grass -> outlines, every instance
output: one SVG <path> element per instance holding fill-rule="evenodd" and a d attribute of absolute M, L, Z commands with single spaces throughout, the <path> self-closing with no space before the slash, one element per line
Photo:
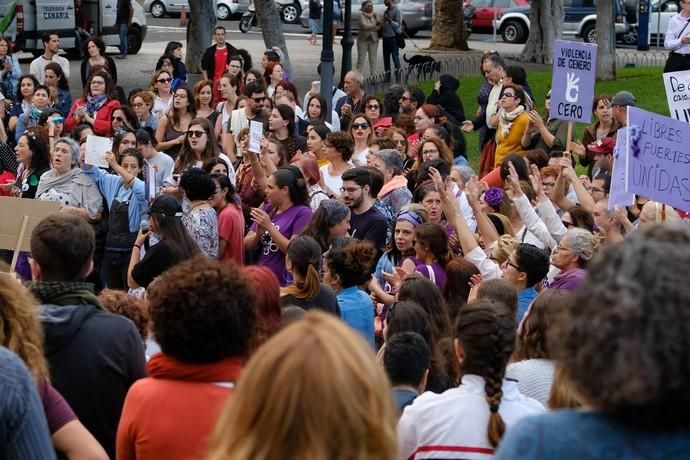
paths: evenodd
<path fill-rule="evenodd" d="M 637 99 L 640 108 L 666 116 L 669 114 L 662 76 L 662 67 L 645 67 L 643 68 L 622 68 L 617 71 L 617 80 L 609 81 L 598 81 L 595 86 L 595 95 L 605 93 L 612 96 L 619 91 L 624 90 L 630 91 Z M 462 77 L 458 94 L 463 102 L 467 116 L 473 114 L 476 109 L 476 95 L 483 81 L 482 76 Z M 528 80 L 536 99 L 537 106 L 542 111 L 546 92 L 551 85 L 552 75 L 551 71 L 529 72 Z M 468 157 L 472 166 L 477 168 L 479 164 L 479 146 L 477 133 L 465 133 Z M 433 88 L 433 80 L 418 85 L 424 90 L 425 94 L 429 94 Z M 586 126 L 585 124 L 577 123 L 575 139 L 580 139 Z"/>

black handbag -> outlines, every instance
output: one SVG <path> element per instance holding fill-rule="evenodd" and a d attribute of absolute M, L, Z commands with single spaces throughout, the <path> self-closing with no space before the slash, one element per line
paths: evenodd
<path fill-rule="evenodd" d="M 396 37 L 397 45 L 399 49 L 404 49 L 406 45 L 405 40 L 404 34 L 400 33 L 396 33 Z"/>

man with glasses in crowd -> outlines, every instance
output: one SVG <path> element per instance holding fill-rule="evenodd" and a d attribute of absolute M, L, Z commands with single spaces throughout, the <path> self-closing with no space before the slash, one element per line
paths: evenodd
<path fill-rule="evenodd" d="M 266 98 L 264 86 L 259 82 L 255 81 L 246 85 L 243 93 L 247 98 L 247 102 L 244 108 L 236 109 L 231 113 L 230 119 L 227 125 L 228 126 L 227 133 L 229 137 L 227 140 L 228 151 L 235 151 L 239 141 L 237 137 L 240 131 L 245 128 L 249 128 L 250 121 L 261 122 L 266 130 L 269 116 L 263 109 L 263 103 Z"/>
<path fill-rule="evenodd" d="M 419 107 L 424 103 L 425 99 L 424 92 L 420 89 L 416 87 L 409 87 L 405 89 L 405 90 L 399 100 L 400 109 L 402 114 L 406 114 L 412 117 Z"/>
<path fill-rule="evenodd" d="M 372 194 L 372 179 L 371 174 L 366 168 L 358 167 L 345 171 L 342 175 L 341 199 L 351 210 L 350 233 L 353 238 L 371 241 L 380 251 L 386 243 L 387 231 L 387 219 L 374 205 L 375 200 Z"/>

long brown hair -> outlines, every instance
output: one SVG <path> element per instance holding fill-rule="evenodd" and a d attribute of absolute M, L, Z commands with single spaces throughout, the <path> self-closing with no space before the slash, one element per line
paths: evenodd
<path fill-rule="evenodd" d="M 219 148 L 210 121 L 202 117 L 196 117 L 189 123 L 189 129 L 193 126 L 198 125 L 202 127 L 206 133 L 207 137 L 207 144 L 205 150 L 201 153 L 201 158 L 197 158 L 196 154 L 190 146 L 188 135 L 186 135 L 174 168 L 174 173 L 181 173 L 193 165 L 200 160 L 204 162 L 208 160 L 219 156 Z"/>
<path fill-rule="evenodd" d="M 24 362 L 32 375 L 37 382 L 49 380 L 49 373 L 47 364 L 43 351 L 43 331 L 38 318 L 38 307 L 36 301 L 27 289 L 10 277 L 6 276 L 0 276 L 0 344 L 17 354 Z"/>
<path fill-rule="evenodd" d="M 298 274 L 303 280 L 292 284 L 282 289 L 283 295 L 291 295 L 297 298 L 308 300 L 314 299 L 320 291 L 321 287 L 319 272 L 322 254 L 321 245 L 313 238 L 306 235 L 300 235 L 289 243 L 286 254 L 290 261 L 292 268 L 292 272 Z"/>
<path fill-rule="evenodd" d="M 286 459 L 319 460 L 323 459 L 340 460 L 361 459 L 394 460 L 397 454 L 396 415 L 387 377 L 371 349 L 359 335 L 337 318 L 327 313 L 312 311 L 277 334 L 262 346 L 249 362 L 238 382 L 237 388 L 220 415 L 210 445 L 210 460 L 224 460 L 230 458 L 259 460 Z"/>

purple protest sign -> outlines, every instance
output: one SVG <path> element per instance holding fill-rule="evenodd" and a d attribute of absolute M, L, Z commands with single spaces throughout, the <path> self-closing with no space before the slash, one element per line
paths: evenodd
<path fill-rule="evenodd" d="M 550 117 L 563 120 L 587 123 L 591 122 L 591 106 L 594 96 L 594 88 L 596 68 L 597 46 L 593 44 L 561 40 L 555 40 L 554 45 L 552 87 L 551 94 Z"/>
<path fill-rule="evenodd" d="M 690 124 L 632 107 L 628 107 L 629 144 L 626 177 L 628 191 L 685 211 L 690 211 L 690 153 L 687 149 L 687 145 L 690 140 Z"/>
<path fill-rule="evenodd" d="M 616 142 L 613 153 L 613 167 L 611 177 L 611 184 L 608 205 L 608 209 L 614 209 L 616 206 L 621 207 L 631 206 L 634 202 L 634 194 L 627 191 L 626 186 L 626 175 L 628 156 L 627 140 L 628 128 L 621 128 L 617 131 Z"/>

